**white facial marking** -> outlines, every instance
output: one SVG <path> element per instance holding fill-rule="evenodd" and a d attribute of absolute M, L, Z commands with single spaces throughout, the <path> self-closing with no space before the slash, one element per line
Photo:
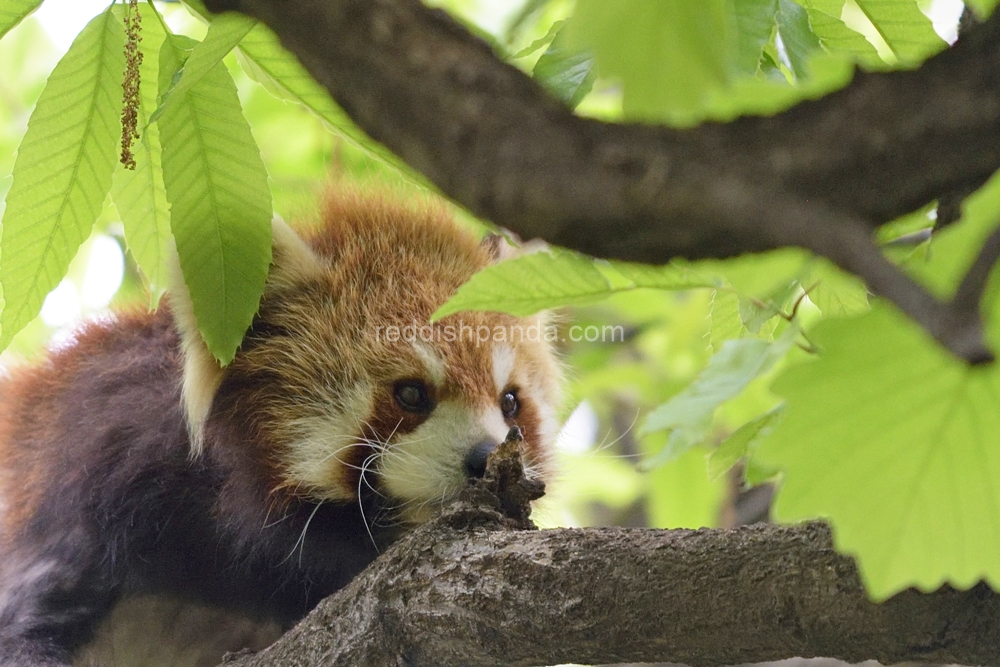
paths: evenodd
<path fill-rule="evenodd" d="M 423 364 L 432 383 L 439 387 L 444 383 L 446 371 L 446 366 L 444 361 L 438 355 L 433 347 L 421 341 L 412 341 L 413 347 Z"/>
<path fill-rule="evenodd" d="M 515 357 L 514 352 L 510 346 L 505 344 L 499 344 L 494 346 L 492 351 L 493 375 L 496 390 L 499 394 L 506 387 L 514 368 L 515 362 Z"/>
<path fill-rule="evenodd" d="M 365 420 L 371 413 L 374 401 L 371 387 L 360 384 L 318 403 L 324 407 L 323 412 L 293 420 L 284 428 L 289 438 L 288 470 L 290 478 L 313 493 L 326 499 L 350 501 L 356 499 L 357 490 L 348 487 L 331 478 L 330 471 L 335 469 L 335 461 L 346 461 L 354 458 L 349 450 L 364 444 L 358 434 L 362 432 Z"/>
<path fill-rule="evenodd" d="M 507 429 L 498 408 L 479 412 L 457 401 L 442 401 L 429 418 L 411 433 L 394 438 L 381 457 L 378 471 L 387 494 L 397 501 L 404 520 L 416 522 L 426 520 L 435 508 L 434 504 L 454 496 L 466 484 L 465 457 L 475 444 L 488 440 L 498 443 L 505 437 Z"/>

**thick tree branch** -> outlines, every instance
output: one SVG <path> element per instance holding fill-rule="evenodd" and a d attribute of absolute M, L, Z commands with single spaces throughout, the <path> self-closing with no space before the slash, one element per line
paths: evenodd
<path fill-rule="evenodd" d="M 974 363 L 993 358 L 982 342 L 977 309 L 961 299 L 955 304 L 939 304 L 898 271 L 873 257 L 868 229 L 940 197 L 948 201 L 981 185 L 1000 165 L 1000 14 L 965 34 L 959 44 L 910 72 L 858 73 L 850 86 L 821 100 L 803 103 L 772 118 L 749 117 L 683 131 L 654 126 L 603 123 L 576 117 L 521 72 L 497 59 L 491 50 L 439 11 L 428 10 L 417 0 L 207 0 L 211 10 L 235 9 L 263 19 L 364 130 L 390 148 L 467 208 L 528 238 L 538 237 L 597 256 L 657 263 L 676 257 L 722 257 L 794 244 L 814 250 L 864 278 L 874 289 L 897 304 L 955 354 Z M 812 224 L 803 224 L 778 204 L 793 201 Z"/>
<path fill-rule="evenodd" d="M 887 665 L 901 661 L 1000 664 L 1000 596 L 983 587 L 961 593 L 946 589 L 926 596 L 909 590 L 880 605 L 867 600 L 852 560 L 833 552 L 828 528 L 821 524 L 784 527 L 761 525 L 734 530 L 668 531 L 635 529 L 531 530 L 529 501 L 541 493 L 541 485 L 523 478 L 520 455 L 520 434 L 516 427 L 488 462 L 487 473 L 433 521 L 404 537 L 347 587 L 327 600 L 282 639 L 259 654 L 238 658 L 235 667 L 333 667 L 547 665 L 560 663 L 677 662 L 698 666 L 755 662 L 798 656 L 827 656 L 854 662 L 875 658 Z"/>
<path fill-rule="evenodd" d="M 239 661 L 230 667 L 338 667 L 526 665 L 672 661 L 698 666 L 756 662 L 798 656 L 826 656 L 856 662 L 874 658 L 887 665 L 903 661 L 1000 665 L 1000 596 L 981 586 L 966 593 L 944 590 L 926 596 L 910 590 L 880 605 L 868 602 L 851 560 L 832 551 L 828 529 L 818 524 L 790 527 L 762 525 L 733 530 L 669 531 L 612 528 L 580 530 L 502 531 L 464 506 L 405 538 L 341 592 L 330 599 L 271 648 Z M 467 523 L 481 524 L 469 533 Z"/>
<path fill-rule="evenodd" d="M 212 10 L 235 9 L 259 18 L 269 25 L 360 126 L 468 208 L 527 237 L 535 235 L 597 255 L 656 262 L 675 256 L 716 256 L 774 247 L 780 239 L 712 209 L 700 214 L 706 184 L 723 175 L 759 186 L 761 195 L 784 192 L 877 225 L 966 185 L 980 185 L 1000 163 L 1000 15 L 972 30 L 958 44 L 915 71 L 857 75 L 849 87 L 819 101 L 803 103 L 773 118 L 748 118 L 681 131 L 652 126 L 603 123 L 577 118 L 518 70 L 499 61 L 490 49 L 439 11 L 428 10 L 416 0 L 208 0 Z"/>

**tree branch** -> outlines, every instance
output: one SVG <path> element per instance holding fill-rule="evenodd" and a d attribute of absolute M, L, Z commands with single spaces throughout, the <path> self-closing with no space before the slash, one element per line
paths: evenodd
<path fill-rule="evenodd" d="M 891 265 L 874 259 L 869 229 L 942 196 L 948 202 L 982 184 L 1000 164 L 1000 14 L 969 30 L 958 44 L 911 72 L 857 73 L 851 85 L 818 101 L 803 103 L 771 118 L 749 117 L 682 131 L 649 125 L 604 123 L 576 117 L 520 71 L 500 61 L 490 49 L 440 11 L 429 10 L 416 0 L 207 0 L 212 10 L 236 9 L 265 21 L 366 133 L 379 140 L 468 209 L 527 238 L 537 237 L 596 256 L 657 263 L 676 257 L 722 257 L 792 245 L 814 250 L 865 279 L 877 292 L 896 303 L 956 355 L 975 364 L 993 359 L 982 340 L 977 307 L 939 303 Z M 807 225 L 775 209 L 777 203 L 792 201 L 817 224 Z"/>
<path fill-rule="evenodd" d="M 431 522 L 408 534 L 340 592 L 329 598 L 274 645 L 257 654 L 238 658 L 230 667 L 333 667 L 545 665 L 562 663 L 679 662 L 695 666 L 758 662 L 796 656 L 826 656 L 854 662 L 874 658 L 885 664 L 906 661 L 997 665 L 1000 652 L 1000 596 L 983 586 L 964 593 L 945 589 L 926 596 L 909 590 L 880 605 L 867 599 L 852 560 L 833 551 L 828 528 L 818 523 L 789 527 L 759 525 L 733 530 L 668 531 L 644 529 L 531 530 L 529 501 L 541 494 L 541 485 L 522 476 L 519 430 L 515 428 L 488 461 L 486 473 Z"/>
<path fill-rule="evenodd" d="M 761 197 L 780 191 L 877 225 L 968 184 L 980 185 L 1000 164 L 1000 14 L 968 32 L 959 43 L 914 71 L 879 74 L 858 73 L 850 86 L 819 101 L 804 103 L 771 118 L 752 117 L 680 131 L 657 126 L 605 123 L 578 118 L 517 69 L 500 61 L 486 44 L 469 34 L 441 11 L 429 10 L 416 0 L 208 0 L 210 10 L 236 9 L 265 21 L 361 127 L 469 209 L 526 237 L 536 236 L 595 255 L 654 262 L 677 256 L 719 256 L 776 247 L 782 234 L 765 234 L 736 217 L 700 212 L 707 184 L 722 176 L 758 187 Z"/>
<path fill-rule="evenodd" d="M 884 664 L 912 661 L 930 663 L 997 664 L 1000 653 L 1000 597 L 983 586 L 967 592 L 944 590 L 926 596 L 909 590 L 880 605 L 868 602 L 851 559 L 834 553 L 827 528 L 820 524 L 785 527 L 761 525 L 732 530 L 671 531 L 609 528 L 580 530 L 504 531 L 462 505 L 406 537 L 341 592 L 323 602 L 317 610 L 269 649 L 237 661 L 229 667 L 332 667 L 545 665 L 566 663 L 677 662 L 697 666 L 757 662 L 797 656 L 825 656 L 855 662 L 874 658 Z"/>

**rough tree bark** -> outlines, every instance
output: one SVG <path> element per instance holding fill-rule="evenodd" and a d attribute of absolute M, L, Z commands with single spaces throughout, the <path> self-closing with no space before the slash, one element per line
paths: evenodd
<path fill-rule="evenodd" d="M 438 518 L 406 536 L 342 591 L 322 603 L 311 615 L 271 647 L 255 655 L 239 658 L 227 667 L 461 667 L 667 661 L 702 666 L 758 662 L 796 656 L 826 656 L 854 662 L 875 658 L 885 664 L 907 661 L 997 665 L 1000 654 L 1000 596 L 983 586 L 964 593 L 944 589 L 928 596 L 909 590 L 880 605 L 867 600 L 852 560 L 834 552 L 828 530 L 822 523 L 791 527 L 760 525 L 731 530 L 670 531 L 620 528 L 532 531 L 524 507 L 534 493 L 518 491 L 521 484 L 518 449 L 511 447 L 505 464 L 515 471 L 496 483 L 497 460 L 492 461 L 485 481 L 472 486 Z"/>
<path fill-rule="evenodd" d="M 951 202 L 982 184 L 1000 165 L 1000 12 L 914 72 L 861 73 L 843 90 L 770 118 L 749 118 L 682 131 L 634 124 L 610 124 L 577 118 L 445 15 L 411 0 L 205 0 L 212 11 L 238 10 L 264 21 L 358 124 L 468 209 L 527 238 L 537 237 L 600 257 L 662 263 L 674 257 L 721 257 L 791 245 L 809 248 L 862 277 L 955 353 L 973 363 L 993 359 L 982 339 L 978 310 L 986 275 L 1000 253 L 1000 233 L 988 241 L 951 302 L 940 302 L 885 260 L 869 238 L 874 227 L 937 198 Z M 688 532 L 617 530 L 521 532 L 498 531 L 499 514 L 472 508 L 468 497 L 432 524 L 412 533 L 266 653 L 236 659 L 238 665 L 478 665 L 667 660 L 706 665 L 820 655 L 846 659 L 997 664 L 1000 653 L 1000 597 L 986 589 L 902 594 L 881 606 L 868 603 L 851 561 L 832 552 L 828 533 L 819 526 Z"/>

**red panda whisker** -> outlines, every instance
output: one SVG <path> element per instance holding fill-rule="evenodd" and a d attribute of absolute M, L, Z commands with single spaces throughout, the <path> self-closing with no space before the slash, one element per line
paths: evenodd
<path fill-rule="evenodd" d="M 364 505 L 362 501 L 362 491 L 361 486 L 363 482 L 368 485 L 369 488 L 378 493 L 365 478 L 367 463 L 377 460 L 377 453 L 373 453 L 366 458 L 362 464 L 358 482 L 357 497 L 359 510 L 361 514 L 362 520 L 372 544 L 377 553 L 381 553 L 371 529 L 371 526 L 365 516 Z"/>
<path fill-rule="evenodd" d="M 278 564 L 283 564 L 294 555 L 295 550 L 299 548 L 299 566 L 301 567 L 303 554 L 305 549 L 305 540 L 307 532 L 312 520 L 324 501 L 318 501 L 315 505 L 312 511 L 309 515 L 297 540 L 293 545 L 291 550 L 287 556 Z"/>

